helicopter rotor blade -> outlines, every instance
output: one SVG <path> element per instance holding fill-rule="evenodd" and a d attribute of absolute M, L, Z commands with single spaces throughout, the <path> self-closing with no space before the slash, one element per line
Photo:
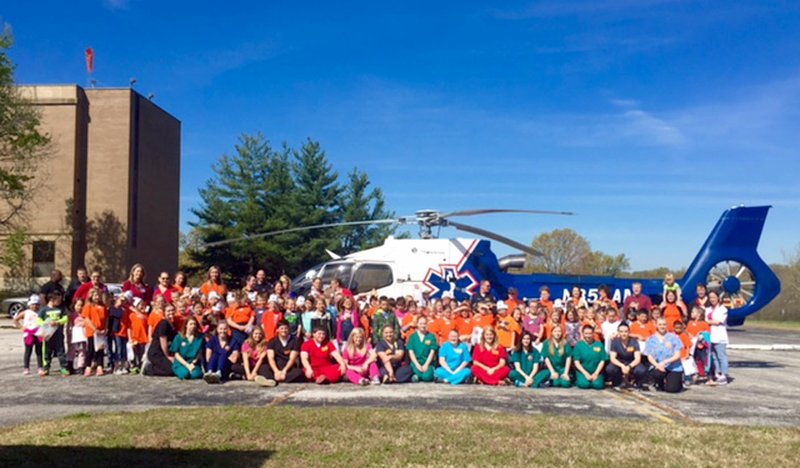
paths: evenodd
<path fill-rule="evenodd" d="M 518 213 L 537 214 L 570 216 L 576 213 L 565 211 L 533 210 L 513 209 L 475 209 L 473 210 L 461 210 L 448 213 L 439 216 L 439 218 L 448 218 L 458 216 L 469 216 L 485 214 L 504 213 Z"/>
<path fill-rule="evenodd" d="M 343 226 L 352 226 L 378 224 L 404 224 L 408 221 L 403 218 L 398 219 L 384 219 L 364 221 L 359 221 L 331 223 L 292 228 L 251 235 L 246 235 L 236 238 L 219 241 L 210 242 L 202 245 L 201 248 L 215 247 L 228 244 L 242 241 L 267 237 L 294 232 L 297 232 Z"/>
<path fill-rule="evenodd" d="M 471 233 L 494 240 L 522 251 L 523 252 L 533 256 L 543 256 L 544 254 L 532 248 L 511 239 L 489 231 L 476 227 L 455 222 L 448 220 L 447 222 L 447 226 L 451 226 L 463 231 Z"/>

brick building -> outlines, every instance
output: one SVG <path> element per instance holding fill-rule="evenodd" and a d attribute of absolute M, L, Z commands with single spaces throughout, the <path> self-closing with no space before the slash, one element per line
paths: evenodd
<path fill-rule="evenodd" d="M 178 254 L 181 130 L 180 121 L 131 88 L 84 89 L 76 85 L 20 86 L 21 95 L 33 102 L 41 111 L 41 130 L 50 135 L 52 141 L 51 154 L 42 165 L 39 177 L 43 184 L 29 213 L 28 231 L 31 241 L 28 252 L 31 278 L 41 283 L 53 268 L 61 269 L 66 276 L 72 276 L 78 265 L 103 267 L 107 281 L 123 281 L 131 265 L 136 262 L 146 264 L 151 279 L 161 270 L 173 272 L 177 268 Z"/>

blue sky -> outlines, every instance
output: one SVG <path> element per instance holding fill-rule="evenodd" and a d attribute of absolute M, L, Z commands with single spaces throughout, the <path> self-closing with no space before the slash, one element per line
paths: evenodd
<path fill-rule="evenodd" d="M 569 226 L 588 238 L 594 248 L 610 253 L 626 252 L 634 269 L 687 266 L 724 209 L 737 204 L 773 204 L 759 250 L 768 262 L 780 262 L 800 244 L 800 157 L 800 5 L 796 2 L 737 2 L 646 0 L 503 2 L 354 2 L 237 2 L 234 7 L 215 2 L 107 0 L 13 2 L 0 11 L 0 20 L 11 26 L 17 42 L 12 52 L 19 83 L 88 83 L 82 51 L 91 46 L 95 52 L 95 78 L 101 86 L 125 86 L 133 75 L 138 89 L 183 122 L 181 225 L 185 228 L 213 162 L 231 149 L 240 133 L 261 131 L 275 144 L 299 145 L 307 137 L 319 140 L 342 175 L 356 165 L 384 190 L 390 208 L 403 215 L 425 207 L 445 210 L 492 207 L 570 210 L 579 214 L 572 218 L 507 216 L 460 219 L 527 243 L 538 232 Z M 501 256 L 511 249 L 494 247 Z"/>

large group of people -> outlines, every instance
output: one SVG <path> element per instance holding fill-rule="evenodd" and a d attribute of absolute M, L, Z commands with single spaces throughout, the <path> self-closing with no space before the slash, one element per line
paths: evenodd
<path fill-rule="evenodd" d="M 450 384 L 513 385 L 530 388 L 575 386 L 582 389 L 602 389 L 610 386 L 676 392 L 695 384 L 723 385 L 728 382 L 726 311 L 718 292 L 698 283 L 696 300 L 687 306 L 673 277 L 668 276 L 656 305 L 637 283 L 622 305 L 613 301 L 608 287 L 600 286 L 598 299 L 589 304 L 576 285 L 569 300 L 552 299 L 546 285 L 535 300 L 521 300 L 517 291 L 510 287 L 505 298 L 494 298 L 490 281 L 484 280 L 471 298 L 459 301 L 446 293 L 440 298 L 379 297 L 376 292 L 355 296 L 335 278 L 327 284 L 317 277 L 308 292 L 297 297 L 287 276 L 269 285 L 264 270 L 246 278 L 241 289 L 229 290 L 218 267 L 211 267 L 203 284 L 191 288 L 184 273 L 159 273 L 156 286 L 149 286 L 144 265 L 136 264 L 116 296 L 110 293 L 99 270 L 78 269 L 75 280 L 65 290 L 58 270 L 13 321 L 24 332 L 24 374 L 30 374 L 30 359 L 36 355 L 39 376 L 50 375 L 52 360 L 58 360 L 60 375 L 100 376 L 106 373 L 201 379 L 211 384 L 240 379 L 268 387 L 291 381 L 330 384 L 346 381 L 359 386 L 419 382 L 436 382 Z"/>

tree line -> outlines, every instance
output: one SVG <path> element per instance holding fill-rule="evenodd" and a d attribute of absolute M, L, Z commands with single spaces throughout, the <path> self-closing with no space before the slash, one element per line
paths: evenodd
<path fill-rule="evenodd" d="M 263 268 L 273 280 L 282 274 L 296 274 L 328 258 L 326 249 L 342 255 L 380 245 L 386 237 L 394 232 L 394 228 L 386 225 L 349 226 L 287 233 L 266 237 L 250 237 L 258 234 L 298 227 L 345 222 L 391 218 L 395 214 L 387 209 L 381 188 L 373 186 L 367 174 L 354 167 L 342 180 L 328 159 L 319 142 L 309 139 L 295 149 L 285 143 L 279 148 L 275 148 L 261 133 L 241 136 L 233 154 L 223 155 L 213 168 L 214 175 L 200 191 L 201 205 L 191 211 L 197 218 L 190 223 L 191 231 L 182 238 L 182 267 L 190 272 L 202 271 L 210 265 L 219 265 L 234 281 Z M 239 238 L 244 240 L 217 246 L 204 246 L 209 243 Z"/>

